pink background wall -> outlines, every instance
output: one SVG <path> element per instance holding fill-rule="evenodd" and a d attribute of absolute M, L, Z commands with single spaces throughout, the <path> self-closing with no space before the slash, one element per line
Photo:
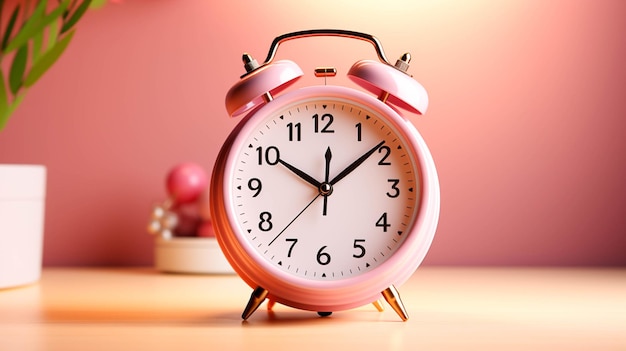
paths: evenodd
<path fill-rule="evenodd" d="M 357 30 L 377 35 L 392 61 L 407 50 L 414 56 L 410 73 L 428 89 L 431 104 L 427 115 L 413 119 L 429 145 L 438 166 L 442 191 L 441 222 L 427 264 L 532 265 L 626 265 L 626 1 L 530 0 L 508 1 L 281 1 L 127 0 L 87 14 L 66 54 L 31 91 L 0 137 L 0 163 L 41 163 L 49 167 L 44 259 L 46 265 L 140 265 L 152 263 L 152 238 L 144 231 L 152 204 L 164 198 L 164 174 L 179 161 L 195 161 L 210 171 L 220 146 L 237 121 L 226 118 L 223 95 L 242 73 L 240 57 L 245 50 L 263 60 L 273 38 L 289 31 L 325 27 Z M 289 42 L 281 47 L 278 57 L 294 59 L 310 76 L 315 66 L 336 65 L 340 72 L 335 84 L 353 84 L 343 77 L 348 67 L 359 59 L 376 57 L 370 45 L 359 41 L 320 38 Z M 320 82 L 308 77 L 300 85 Z"/>

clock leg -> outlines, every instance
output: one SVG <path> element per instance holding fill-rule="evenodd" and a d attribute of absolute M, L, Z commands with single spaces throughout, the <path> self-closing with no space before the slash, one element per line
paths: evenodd
<path fill-rule="evenodd" d="M 380 312 L 383 312 L 384 310 L 384 306 L 382 304 L 381 300 L 377 300 L 372 303 L 376 309 Z"/>
<path fill-rule="evenodd" d="M 269 292 L 261 287 L 257 287 L 252 293 L 247 305 L 242 314 L 242 319 L 247 320 L 256 310 L 260 305 L 266 298 Z"/>
<path fill-rule="evenodd" d="M 400 317 L 404 321 L 408 321 L 408 315 L 401 300 L 398 292 L 395 287 L 392 285 L 381 293 L 385 299 L 391 306 L 394 310 Z"/>
<path fill-rule="evenodd" d="M 277 301 L 275 301 L 270 298 L 268 301 L 267 305 L 267 309 L 271 311 L 273 308 L 276 302 Z"/>

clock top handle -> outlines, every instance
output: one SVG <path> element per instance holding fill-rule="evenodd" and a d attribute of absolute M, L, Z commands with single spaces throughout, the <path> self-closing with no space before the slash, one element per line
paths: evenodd
<path fill-rule="evenodd" d="M 385 55 L 382 45 L 376 37 L 365 33 L 347 30 L 331 29 L 315 29 L 311 30 L 306 30 L 287 33 L 279 36 L 274 39 L 271 45 L 267 56 L 263 64 L 266 65 L 272 62 L 276 54 L 279 45 L 284 42 L 289 40 L 307 37 L 325 36 L 342 37 L 351 38 L 370 42 L 374 47 L 380 61 L 388 65 L 393 66 L 388 60 Z"/>
<path fill-rule="evenodd" d="M 299 38 L 323 36 L 343 37 L 371 42 L 381 62 L 362 60 L 355 63 L 348 73 L 349 78 L 365 89 L 377 95 L 381 101 L 421 115 L 426 111 L 428 104 L 428 96 L 425 89 L 407 73 L 411 56 L 407 53 L 403 54 L 393 66 L 387 59 L 381 44 L 377 38 L 371 35 L 355 31 L 332 29 L 314 29 L 287 33 L 276 37 L 271 44 L 267 57 L 261 65 L 250 54 L 244 54 L 242 58 L 246 72 L 236 84 L 228 92 L 226 98 L 226 107 L 229 114 L 234 117 L 248 112 L 259 106 L 272 100 L 274 94 L 284 90 L 302 76 L 303 72 L 294 62 L 287 60 L 273 62 L 280 44 L 286 41 Z"/>
<path fill-rule="evenodd" d="M 380 62 L 362 60 L 354 64 L 348 73 L 349 78 L 365 89 L 377 95 L 381 101 L 397 106 L 417 114 L 422 114 L 426 111 L 428 104 L 428 96 L 424 88 L 407 73 L 411 56 L 408 52 L 404 54 L 394 64 L 390 63 L 385 54 L 381 43 L 376 37 L 362 32 L 334 29 L 314 29 L 292 32 L 276 37 L 271 44 L 269 52 L 265 61 L 260 67 L 268 66 L 273 61 L 280 44 L 286 41 L 299 38 L 323 36 L 343 37 L 370 42 L 374 47 Z"/>

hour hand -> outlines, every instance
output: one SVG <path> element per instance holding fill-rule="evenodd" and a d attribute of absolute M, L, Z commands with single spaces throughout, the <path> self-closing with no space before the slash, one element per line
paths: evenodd
<path fill-rule="evenodd" d="M 320 187 L 321 183 L 306 173 L 292 165 L 283 160 L 279 158 L 278 161 L 281 164 L 305 181 L 312 185 L 316 188 Z"/>

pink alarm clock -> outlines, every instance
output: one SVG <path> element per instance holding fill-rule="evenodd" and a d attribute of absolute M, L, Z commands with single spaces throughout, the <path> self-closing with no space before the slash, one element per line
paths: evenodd
<path fill-rule="evenodd" d="M 379 298 L 384 298 L 404 321 L 409 317 L 396 288 L 405 282 L 419 266 L 431 245 L 438 221 L 440 206 L 439 184 L 433 159 L 422 137 L 398 108 L 422 115 L 429 101 L 425 89 L 406 72 L 410 56 L 406 53 L 394 64 L 389 63 L 378 40 L 369 34 L 340 30 L 311 30 L 285 34 L 275 39 L 264 63 L 259 65 L 249 54 L 244 54 L 245 73 L 226 95 L 226 109 L 231 116 L 244 116 L 221 148 L 214 168 L 210 188 L 210 208 L 215 232 L 221 248 L 232 267 L 254 291 L 241 316 L 245 320 L 268 298 L 270 308 L 275 302 L 301 309 L 315 311 L 324 316 L 334 312 L 373 303 L 380 309 Z M 372 42 L 380 61 L 363 60 L 355 63 L 347 75 L 365 90 L 324 84 L 287 91 L 289 86 L 304 74 L 295 62 L 284 60 L 272 62 L 279 44 L 288 40 L 315 36 L 336 36 Z M 334 67 L 320 67 L 312 73 L 325 79 L 336 74 Z"/>

